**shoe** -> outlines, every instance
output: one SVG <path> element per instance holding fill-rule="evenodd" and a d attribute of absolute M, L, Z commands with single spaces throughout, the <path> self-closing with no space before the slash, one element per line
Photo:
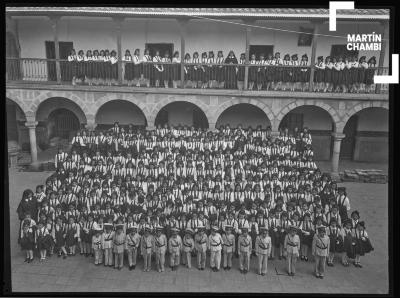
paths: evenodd
<path fill-rule="evenodd" d="M 282 260 L 282 256 L 278 256 L 280 257 L 277 259 Z"/>
<path fill-rule="evenodd" d="M 231 267 L 228 266 L 228 270 L 231 270 Z"/>
<path fill-rule="evenodd" d="M 360 268 L 364 267 L 359 263 L 358 262 L 358 267 Z"/>
<path fill-rule="evenodd" d="M 320 276 L 318 275 L 316 275 L 316 278 L 320 278 Z"/>
<path fill-rule="evenodd" d="M 295 272 L 294 274 L 292 271 L 291 276 L 295 276 Z"/>
<path fill-rule="evenodd" d="M 304 260 L 304 256 L 300 256 L 300 260 Z"/>
<path fill-rule="evenodd" d="M 216 267 L 215 271 L 218 272 L 221 270 L 217 268 Z"/>
<path fill-rule="evenodd" d="M 358 267 L 358 263 L 354 262 L 353 261 L 353 265 L 356 267 Z"/>
<path fill-rule="evenodd" d="M 265 273 L 261 273 L 262 276 L 265 276 Z"/>
<path fill-rule="evenodd" d="M 199 266 L 198 269 L 198 270 L 202 270 Z"/>
<path fill-rule="evenodd" d="M 61 257 L 61 254 L 58 254 L 58 257 Z"/>
<path fill-rule="evenodd" d="M 247 274 L 248 272 L 248 270 L 244 270 L 244 274 Z"/>
<path fill-rule="evenodd" d="M 322 279 L 325 277 L 321 275 L 320 274 L 319 278 Z"/>
<path fill-rule="evenodd" d="M 135 264 L 134 266 L 133 264 L 132 269 L 135 270 L 136 266 Z"/>
<path fill-rule="evenodd" d="M 129 266 L 129 271 L 132 271 L 132 266 Z"/>
<path fill-rule="evenodd" d="M 33 260 L 34 259 L 29 259 L 28 258 L 27 263 L 31 263 Z"/>
<path fill-rule="evenodd" d="M 308 257 L 306 256 L 305 255 L 304 259 L 307 263 L 308 261 Z"/>
<path fill-rule="evenodd" d="M 28 262 L 29 258 L 25 258 L 25 261 L 23 262 Z"/>

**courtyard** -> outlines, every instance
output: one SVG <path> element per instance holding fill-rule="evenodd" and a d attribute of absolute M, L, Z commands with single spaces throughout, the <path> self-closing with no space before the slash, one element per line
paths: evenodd
<path fill-rule="evenodd" d="M 209 268 L 208 259 L 206 271 L 197 271 L 195 258 L 192 259 L 192 269 L 188 269 L 181 266 L 178 271 L 172 271 L 168 268 L 165 273 L 159 273 L 154 270 L 150 272 L 141 272 L 143 261 L 139 260 L 138 265 L 134 271 L 129 271 L 127 267 L 120 271 L 109 268 L 95 266 L 92 259 L 83 257 L 78 254 L 65 260 L 54 256 L 41 263 L 36 259 L 32 264 L 24 263 L 25 256 L 17 243 L 19 222 L 17 216 L 16 210 L 24 189 L 29 188 L 33 189 L 39 184 L 43 184 L 46 178 L 52 174 L 51 172 L 20 172 L 15 169 L 9 169 L 9 184 L 10 220 L 12 288 L 13 292 L 84 292 L 89 291 L 100 292 L 217 292 L 314 293 L 354 293 L 383 294 L 388 293 L 389 280 L 388 263 L 388 184 L 342 183 L 338 186 L 346 186 L 351 205 L 351 210 L 360 210 L 361 220 L 365 220 L 368 233 L 375 250 L 360 260 L 363 265 L 362 269 L 352 266 L 345 268 L 335 260 L 335 267 L 328 267 L 325 279 L 316 279 L 313 274 L 313 263 L 309 262 L 299 261 L 297 267 L 297 273 L 295 277 L 291 277 L 286 274 L 286 264 L 284 260 L 268 261 L 268 274 L 264 276 L 256 275 L 256 257 L 251 258 L 251 270 L 246 276 L 239 273 L 238 266 L 238 259 L 234 259 L 233 269 L 229 271 L 212 272 Z"/>

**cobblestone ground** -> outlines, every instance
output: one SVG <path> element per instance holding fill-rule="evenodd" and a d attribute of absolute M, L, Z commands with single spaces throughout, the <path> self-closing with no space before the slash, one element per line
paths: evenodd
<path fill-rule="evenodd" d="M 40 264 L 37 259 L 31 264 L 24 263 L 24 254 L 20 249 L 17 243 L 17 232 L 19 223 L 16 212 L 16 208 L 21 198 L 22 193 L 25 188 L 33 189 L 37 184 L 41 184 L 52 173 L 48 172 L 40 172 L 30 173 L 11 170 L 9 174 L 10 184 L 9 183 L 10 199 L 12 291 L 17 292 L 73 292 L 96 291 L 107 292 L 130 291 L 149 292 L 172 291 L 209 292 L 276 292 L 303 293 L 307 292 L 320 293 L 388 293 L 388 185 L 384 184 L 342 183 L 341 185 L 346 186 L 350 197 L 352 210 L 356 209 L 360 211 L 361 216 L 366 222 L 368 232 L 375 250 L 360 260 L 364 267 L 360 269 L 352 266 L 345 268 L 336 261 L 335 267 L 328 267 L 325 279 L 316 279 L 313 275 L 313 263 L 298 262 L 296 277 L 289 277 L 286 273 L 284 260 L 268 261 L 268 274 L 263 277 L 256 274 L 256 257 L 251 258 L 251 272 L 243 276 L 238 270 L 238 259 L 234 260 L 233 269 L 228 272 L 222 271 L 215 273 L 208 268 L 204 271 L 200 271 L 195 268 L 187 269 L 181 266 L 178 271 L 172 271 L 168 268 L 165 273 L 151 272 L 141 272 L 142 263 L 140 259 L 136 270 L 129 272 L 127 266 L 120 271 L 109 268 L 95 266 L 92 259 L 83 257 L 79 255 L 64 260 L 55 256 Z M 193 257 L 192 265 L 196 263 Z"/>

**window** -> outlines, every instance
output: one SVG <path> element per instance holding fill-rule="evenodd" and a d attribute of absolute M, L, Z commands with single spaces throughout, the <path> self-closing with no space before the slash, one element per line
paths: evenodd
<path fill-rule="evenodd" d="M 160 57 L 164 57 L 165 53 L 168 52 L 170 57 L 174 56 L 173 55 L 174 45 L 171 43 L 146 43 L 145 48 L 150 50 L 150 56 L 153 57 L 155 56 L 156 51 L 159 51 L 160 55 Z"/>
<path fill-rule="evenodd" d="M 253 53 L 254 54 L 256 55 L 256 59 L 259 59 L 260 54 L 263 54 L 265 59 L 266 58 L 267 58 L 270 53 L 272 57 L 273 55 L 273 45 L 250 45 L 250 53 L 249 51 L 250 57 Z"/>

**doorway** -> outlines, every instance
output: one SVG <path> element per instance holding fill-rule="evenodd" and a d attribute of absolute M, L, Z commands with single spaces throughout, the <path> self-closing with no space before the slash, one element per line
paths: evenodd
<path fill-rule="evenodd" d="M 265 59 L 267 58 L 269 54 L 272 56 L 273 56 L 273 50 L 274 46 L 272 45 L 250 45 L 250 49 L 249 53 L 251 58 L 251 55 L 255 54 L 257 60 L 258 58 L 259 60 L 260 54 L 263 54 Z"/>
<path fill-rule="evenodd" d="M 349 160 L 353 160 L 354 151 L 355 145 L 355 139 L 357 131 L 358 123 L 358 115 L 353 115 L 348 121 L 343 131 L 346 137 L 342 140 L 341 144 L 340 157 L 342 159 Z"/>
<path fill-rule="evenodd" d="M 351 50 L 353 51 L 348 50 L 346 45 L 332 45 L 331 48 L 331 57 L 349 57 L 354 56 L 354 55 L 358 57 L 359 51 L 357 50 Z"/>
<path fill-rule="evenodd" d="M 65 139 L 69 139 L 71 135 L 73 135 L 76 131 L 80 129 L 80 124 L 78 119 L 72 111 L 62 108 L 52 111 L 48 118 L 48 132 L 49 139 L 55 137 L 59 137 Z"/>
<path fill-rule="evenodd" d="M 67 60 L 70 53 L 73 48 L 73 42 L 64 42 L 60 41 L 59 44 L 59 56 L 61 60 Z M 55 45 L 54 41 L 45 41 L 46 55 L 46 59 L 55 59 Z M 47 62 L 48 78 L 49 81 L 57 81 L 56 70 L 56 63 L 52 61 Z M 67 73 L 68 68 L 67 67 L 66 62 L 60 62 L 61 78 L 62 81 L 69 81 L 72 79 L 71 75 Z"/>
<path fill-rule="evenodd" d="M 170 57 L 172 57 L 174 48 L 174 44 L 172 43 L 146 43 L 145 46 L 146 49 L 149 49 L 150 55 L 152 57 L 154 57 L 157 50 L 158 51 L 159 51 L 161 59 L 163 56 L 164 58 L 165 53 L 168 52 Z"/>

